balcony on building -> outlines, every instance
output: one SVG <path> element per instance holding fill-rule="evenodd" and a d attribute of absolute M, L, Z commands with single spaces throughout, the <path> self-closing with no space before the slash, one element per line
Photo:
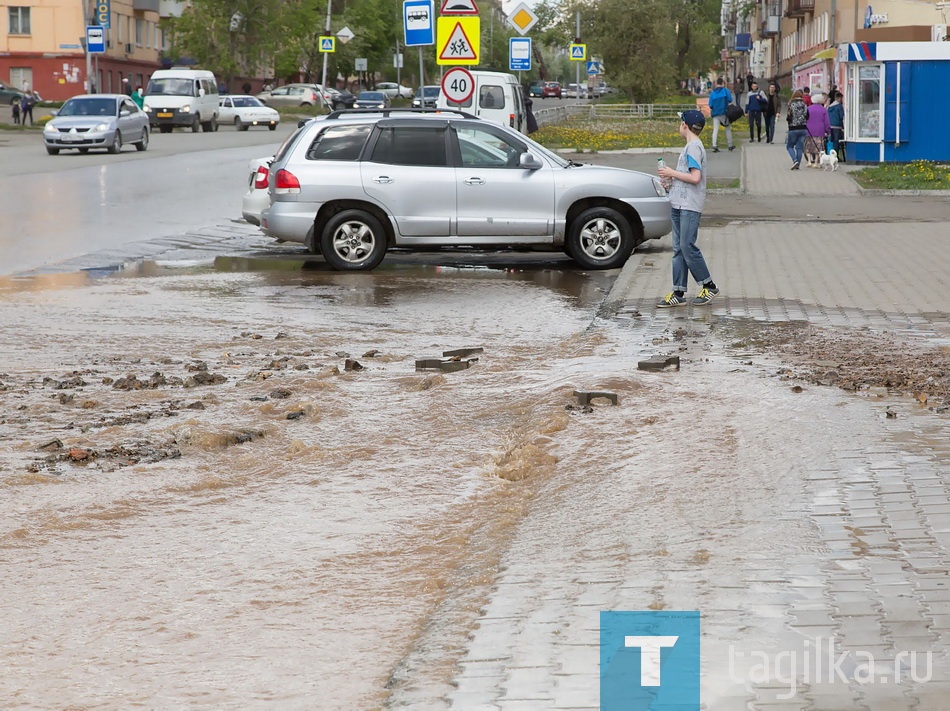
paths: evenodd
<path fill-rule="evenodd" d="M 785 15 L 791 18 L 797 18 L 806 16 L 814 13 L 815 0 L 788 0 Z"/>
<path fill-rule="evenodd" d="M 133 0 L 133 11 L 152 11 L 157 13 L 159 10 L 159 0 Z"/>
<path fill-rule="evenodd" d="M 763 14 L 760 29 L 760 36 L 765 37 L 773 36 L 779 34 L 781 23 L 781 3 L 772 1 L 768 3 Z"/>

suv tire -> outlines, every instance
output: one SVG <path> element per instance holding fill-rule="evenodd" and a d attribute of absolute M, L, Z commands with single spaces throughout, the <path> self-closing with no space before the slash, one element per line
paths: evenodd
<path fill-rule="evenodd" d="M 565 251 L 581 266 L 588 269 L 609 269 L 622 267 L 632 253 L 634 246 L 633 232 L 628 220 L 620 212 L 608 207 L 597 207 L 586 210 L 576 217 L 571 224 Z"/>
<path fill-rule="evenodd" d="M 387 249 L 387 239 L 385 231 L 379 220 L 369 212 L 357 209 L 343 210 L 332 217 L 325 226 L 320 241 L 321 251 L 328 264 L 336 270 L 347 271 L 372 270 L 383 260 Z"/>

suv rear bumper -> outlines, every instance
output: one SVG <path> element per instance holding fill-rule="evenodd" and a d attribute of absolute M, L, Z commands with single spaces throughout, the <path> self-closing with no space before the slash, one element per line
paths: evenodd
<path fill-rule="evenodd" d="M 261 228 L 265 234 L 286 241 L 306 244 L 307 238 L 314 224 L 315 217 L 319 209 L 320 204 L 291 202 L 279 202 L 273 201 L 268 208 L 261 213 Z"/>
<path fill-rule="evenodd" d="M 191 127 L 197 118 L 197 114 L 193 112 L 181 112 L 176 109 L 153 108 L 147 113 L 150 126 L 178 126 Z"/>

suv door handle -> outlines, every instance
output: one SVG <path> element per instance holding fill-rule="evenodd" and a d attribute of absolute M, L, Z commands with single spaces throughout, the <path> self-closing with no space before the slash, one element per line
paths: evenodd
<path fill-rule="evenodd" d="M 374 177 L 373 182 L 384 184 L 389 184 L 395 182 L 392 178 L 388 176 L 379 176 L 375 178 Z"/>
<path fill-rule="evenodd" d="M 485 184 L 485 180 L 481 178 L 477 177 L 473 177 L 462 180 L 466 185 L 481 185 Z"/>

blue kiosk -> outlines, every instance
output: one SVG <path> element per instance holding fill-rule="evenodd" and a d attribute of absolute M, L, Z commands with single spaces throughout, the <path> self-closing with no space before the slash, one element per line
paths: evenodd
<path fill-rule="evenodd" d="M 902 163 L 918 160 L 950 161 L 950 132 L 946 123 L 938 117 L 950 115 L 950 94 L 947 90 L 947 78 L 950 74 L 950 42 L 859 42 L 839 46 L 839 61 L 845 63 L 846 83 L 843 93 L 846 117 L 845 137 L 848 162 L 871 163 L 895 162 Z"/>

